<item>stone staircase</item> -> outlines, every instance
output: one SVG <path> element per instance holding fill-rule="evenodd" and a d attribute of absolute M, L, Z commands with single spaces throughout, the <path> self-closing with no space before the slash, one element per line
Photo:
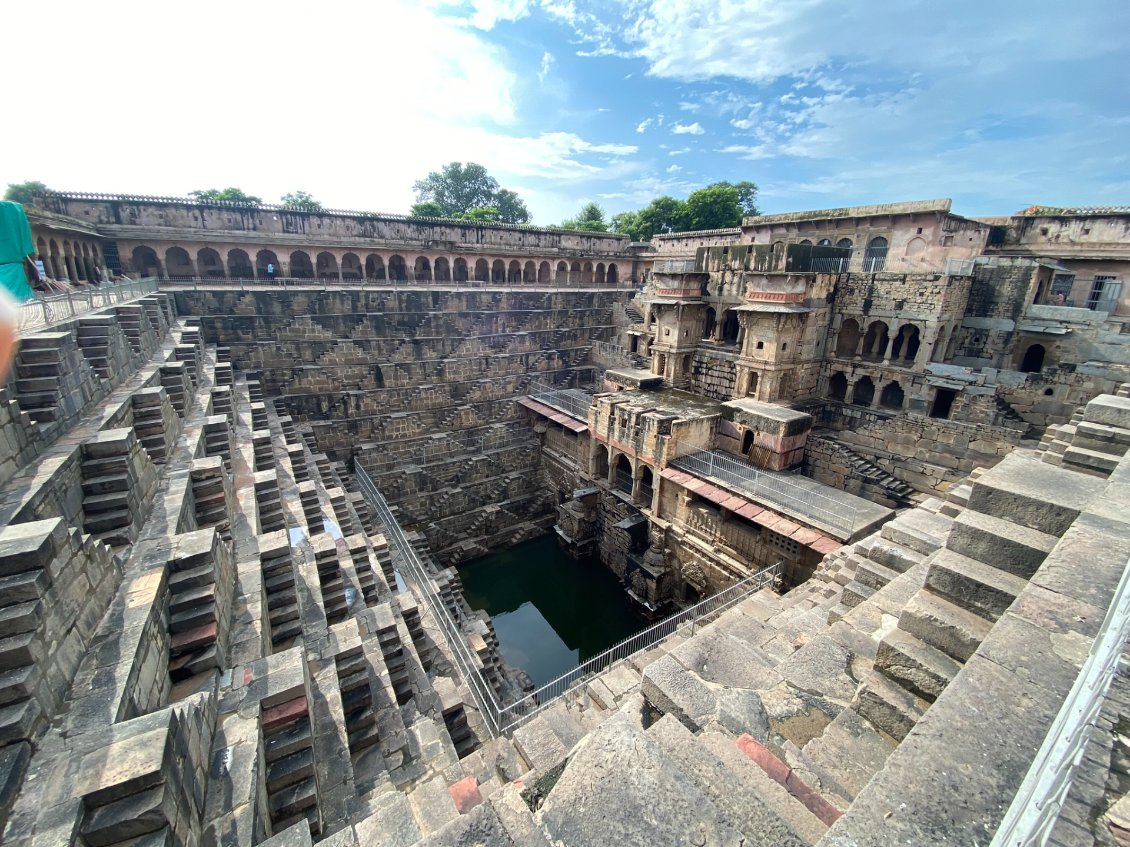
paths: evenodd
<path fill-rule="evenodd" d="M 993 397 L 1000 421 L 1000 425 L 1020 430 L 1024 433 L 1024 437 L 1032 437 L 1035 429 L 1006 399 L 998 394 Z"/>
<path fill-rule="evenodd" d="M 849 470 L 850 478 L 858 480 L 863 484 L 869 486 L 879 495 L 888 500 L 894 508 L 913 506 L 917 499 L 917 493 L 912 487 L 861 455 L 850 447 L 833 438 L 824 437 L 817 439 L 823 444 L 828 446 L 838 455 Z"/>

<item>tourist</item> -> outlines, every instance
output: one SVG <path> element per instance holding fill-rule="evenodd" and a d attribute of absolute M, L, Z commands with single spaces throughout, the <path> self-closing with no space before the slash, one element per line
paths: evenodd
<path fill-rule="evenodd" d="M 275 267 L 272 262 L 268 262 L 266 269 L 267 276 L 268 280 L 273 282 L 275 278 Z"/>

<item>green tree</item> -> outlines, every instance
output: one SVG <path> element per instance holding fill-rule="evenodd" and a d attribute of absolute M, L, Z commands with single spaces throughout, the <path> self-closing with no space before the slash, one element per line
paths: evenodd
<path fill-rule="evenodd" d="M 438 171 L 430 172 L 427 177 L 416 182 L 413 187 L 418 202 L 433 201 L 441 207 L 444 216 L 454 216 L 468 213 L 473 209 L 486 207 L 493 204 L 499 184 L 483 166 L 470 162 L 465 165 L 459 162 L 451 162 Z"/>
<path fill-rule="evenodd" d="M 281 199 L 281 204 L 283 207 L 307 211 L 322 211 L 324 208 L 322 204 L 314 199 L 309 193 L 302 191 L 297 191 L 284 195 Z"/>
<path fill-rule="evenodd" d="M 4 200 L 27 205 L 31 204 L 36 196 L 42 195 L 50 191 L 44 183 L 37 181 L 30 181 L 25 183 L 8 184 L 4 196 Z"/>
<path fill-rule="evenodd" d="M 610 230 L 617 233 L 626 235 L 633 241 L 639 241 L 644 240 L 641 236 L 642 230 L 638 212 L 625 211 L 612 216 L 609 222 Z"/>
<path fill-rule="evenodd" d="M 528 223 L 530 219 L 530 214 L 524 202 L 515 191 L 507 189 L 499 189 L 495 194 L 492 205 L 498 210 L 498 222 L 510 224 L 521 224 Z"/>
<path fill-rule="evenodd" d="M 760 210 L 756 203 L 756 199 L 759 192 L 759 188 L 755 183 L 748 181 L 742 181 L 733 185 L 738 190 L 739 198 L 739 203 L 745 216 L 760 215 Z"/>
<path fill-rule="evenodd" d="M 578 215 L 562 222 L 561 227 L 565 229 L 595 232 L 608 232 L 608 224 L 605 219 L 603 209 L 596 203 L 591 201 L 584 205 Z"/>
<path fill-rule="evenodd" d="M 741 222 L 743 211 L 739 201 L 739 190 L 730 183 L 716 183 L 691 193 L 686 200 L 687 217 L 686 229 L 693 230 L 713 229 L 738 226 Z"/>
<path fill-rule="evenodd" d="M 463 214 L 456 216 L 465 220 L 484 223 L 497 223 L 501 222 L 499 209 L 493 205 L 474 208 Z"/>
<path fill-rule="evenodd" d="M 415 217 L 444 217 L 444 213 L 442 207 L 436 201 L 424 201 L 426 202 L 417 203 L 412 206 L 408 215 Z"/>
<path fill-rule="evenodd" d="M 228 202 L 249 205 L 260 205 L 263 201 L 259 197 L 247 194 L 239 188 L 229 187 L 222 189 L 215 189 L 197 190 L 189 192 L 189 196 L 200 203 Z"/>
<path fill-rule="evenodd" d="M 688 230 L 689 226 L 689 212 L 685 202 L 669 196 L 662 196 L 653 199 L 649 205 L 637 213 L 639 240 L 648 240 L 656 234 Z"/>

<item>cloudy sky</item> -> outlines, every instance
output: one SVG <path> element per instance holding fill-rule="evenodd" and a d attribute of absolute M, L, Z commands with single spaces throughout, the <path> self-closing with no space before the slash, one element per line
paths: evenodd
<path fill-rule="evenodd" d="M 594 199 L 610 213 L 638 208 L 660 193 L 681 196 L 714 180 L 756 181 L 765 212 L 949 196 L 964 215 L 1008 214 L 1030 205 L 1130 203 L 1130 8 L 1128 0 L 498 0 L 438 0 L 154 2 L 42 2 L 9 8 L 8 68 L 23 68 L 24 84 L 0 149 L 0 183 L 40 180 L 57 189 L 181 195 L 193 189 L 234 185 L 270 201 L 298 189 L 335 208 L 405 212 L 413 201 L 412 182 L 451 160 L 479 162 L 526 199 L 537 223 L 557 223 Z"/>

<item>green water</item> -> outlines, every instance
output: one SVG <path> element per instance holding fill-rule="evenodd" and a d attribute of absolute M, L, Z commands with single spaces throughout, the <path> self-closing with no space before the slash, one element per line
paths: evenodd
<path fill-rule="evenodd" d="M 485 610 L 492 618 L 503 657 L 512 666 L 525 670 L 538 687 L 647 626 L 647 622 L 635 610 L 616 576 L 597 563 L 578 563 L 561 551 L 555 535 L 548 535 L 459 566 L 466 598 L 472 608 Z"/>

